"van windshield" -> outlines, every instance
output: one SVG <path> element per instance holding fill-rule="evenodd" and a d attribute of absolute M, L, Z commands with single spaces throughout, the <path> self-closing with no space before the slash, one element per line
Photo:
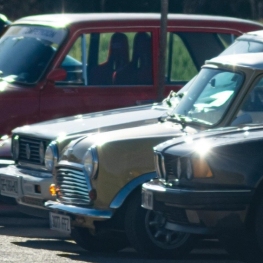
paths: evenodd
<path fill-rule="evenodd" d="M 15 81 L 25 83 L 35 83 L 41 76 L 43 72 L 44 72 L 59 46 L 65 38 L 67 32 L 66 29 L 54 28 L 43 26 L 11 26 L 0 40 L 0 77 L 8 81 Z"/>

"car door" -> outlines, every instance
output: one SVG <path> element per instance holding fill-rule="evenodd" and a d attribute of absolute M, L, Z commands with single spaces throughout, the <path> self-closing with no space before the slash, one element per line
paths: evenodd
<path fill-rule="evenodd" d="M 57 110 L 57 117 L 63 116 L 104 110 L 128 106 L 132 106 L 144 103 L 150 103 L 156 100 L 156 81 L 154 78 L 154 59 L 157 55 L 152 52 L 156 49 L 154 40 L 157 35 L 154 30 L 130 29 L 120 29 L 112 31 L 101 31 L 95 29 L 91 32 L 83 32 L 76 37 L 71 46 L 64 55 L 59 67 L 64 69 L 67 73 L 67 77 L 63 80 L 54 83 L 48 82 L 42 91 L 41 98 L 41 120 L 48 119 L 51 111 Z"/>

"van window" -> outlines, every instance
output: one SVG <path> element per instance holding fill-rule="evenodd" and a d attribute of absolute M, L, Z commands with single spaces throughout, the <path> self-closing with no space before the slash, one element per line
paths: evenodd
<path fill-rule="evenodd" d="M 65 85 L 74 83 L 77 85 L 130 85 L 150 85 L 153 83 L 152 42 L 152 38 L 150 32 L 130 32 L 126 33 L 120 32 L 116 32 L 112 33 L 93 33 L 79 37 L 72 47 L 61 65 L 67 72 L 67 79 L 58 83 Z"/>
<path fill-rule="evenodd" d="M 183 83 L 190 80 L 194 76 L 198 73 L 201 67 L 205 62 L 208 58 L 212 58 L 218 55 L 235 40 L 233 34 L 226 34 L 195 32 L 167 32 L 167 44 L 166 53 L 167 57 L 166 62 L 166 83 L 168 84 Z"/>

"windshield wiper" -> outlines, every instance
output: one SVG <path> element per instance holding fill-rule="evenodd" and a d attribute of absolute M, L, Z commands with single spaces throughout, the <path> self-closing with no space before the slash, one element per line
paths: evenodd
<path fill-rule="evenodd" d="M 187 125 L 196 124 L 200 125 L 202 124 L 211 126 L 212 123 L 196 118 L 194 118 L 187 116 L 176 114 L 168 114 L 170 118 L 167 118 L 169 121 L 174 122 L 181 124 L 184 130 Z"/>

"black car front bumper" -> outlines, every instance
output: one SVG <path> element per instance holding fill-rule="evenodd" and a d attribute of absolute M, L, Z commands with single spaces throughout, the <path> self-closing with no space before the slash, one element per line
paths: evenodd
<path fill-rule="evenodd" d="M 225 230 L 242 227 L 244 224 L 248 209 L 250 203 L 254 192 L 250 189 L 235 189 L 205 190 L 189 189 L 177 187 L 169 188 L 163 186 L 152 180 L 151 182 L 145 183 L 142 188 L 142 206 L 147 209 L 162 212 L 167 221 L 166 226 L 167 229 L 186 232 L 203 234 L 214 233 Z"/>

